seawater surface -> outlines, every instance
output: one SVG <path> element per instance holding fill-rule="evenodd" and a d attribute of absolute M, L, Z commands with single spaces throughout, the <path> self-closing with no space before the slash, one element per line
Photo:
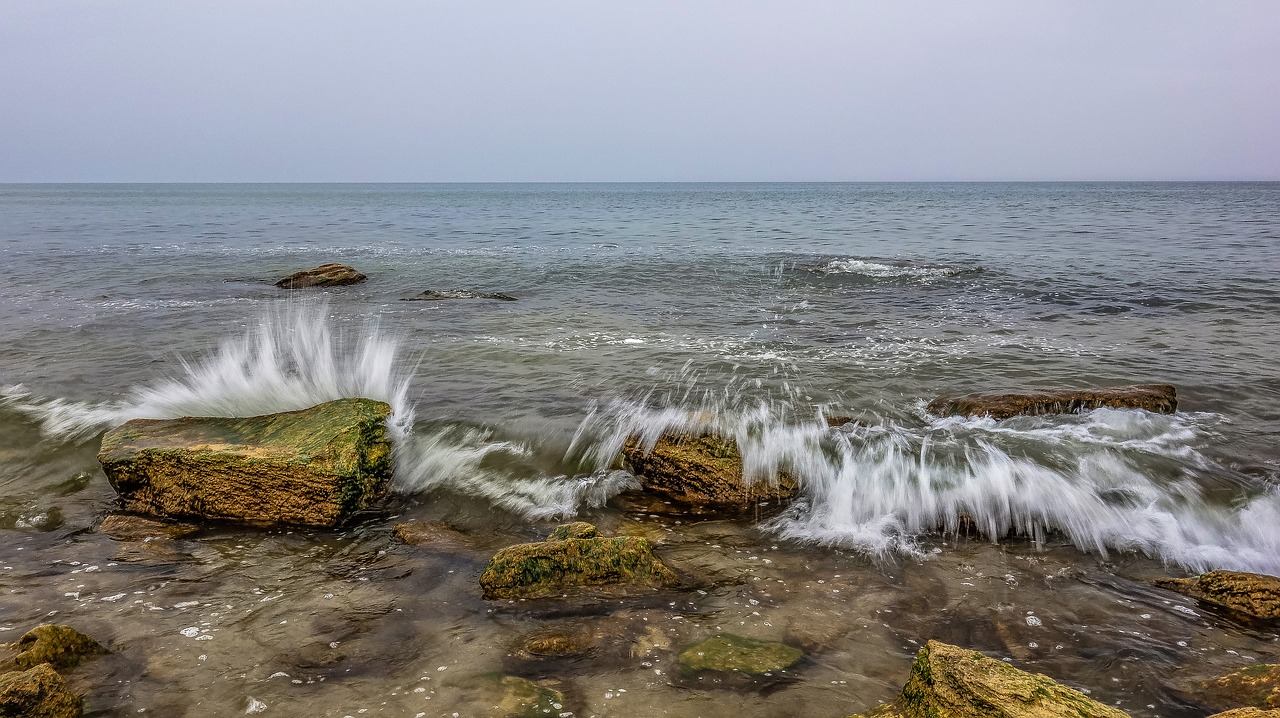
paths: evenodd
<path fill-rule="evenodd" d="M 1232 623 L 1146 581 L 1219 567 L 1280 574 L 1280 370 L 1280 184 L 299 185 L 0 185 L 0 328 L 0 553 L 4 574 L 0 641 L 46 619 L 86 627 L 118 651 L 79 677 L 94 715 L 181 715 L 492 715 L 495 675 L 519 675 L 557 686 L 574 716 L 848 715 L 893 698 L 919 645 L 933 637 L 985 651 L 1088 690 L 1136 716 L 1199 716 L 1194 681 L 1250 662 L 1278 660 L 1274 636 Z M 397 496 L 387 510 L 340 532 L 264 531 L 212 525 L 190 538 L 139 550 L 91 530 L 115 504 L 94 457 L 102 431 L 133 417 L 269 414 L 343 396 L 372 396 L 396 406 Z M 661 556 L 703 585 L 650 600 L 526 607 L 480 601 L 476 579 L 488 553 L 575 517 L 657 540 Z M 752 481 L 785 471 L 801 479 L 802 497 L 784 510 L 747 519 L 699 521 L 674 507 L 635 501 L 633 477 L 615 461 L 628 436 L 651 441 L 666 429 L 713 430 L 736 437 Z M 1113 410 L 1001 421 L 931 417 L 923 407 L 934 396 L 985 389 L 1109 385 L 1157 381 L 1178 386 L 1181 410 L 1172 416 Z M 801 645 L 809 657 L 790 679 L 763 689 L 706 685 L 669 668 L 681 648 L 721 630 Z M 464 552 L 416 549 L 391 541 L 388 527 L 407 518 L 447 520 L 473 541 Z M 271 282 L 327 260 L 356 265 L 370 280 L 346 288 L 286 292 Z M 521 652 L 521 639 L 551 629 L 599 636 L 588 655 L 551 661 Z M 400 301 L 430 289 L 509 293 L 518 300 Z M 831 430 L 824 415 L 859 420 Z"/>

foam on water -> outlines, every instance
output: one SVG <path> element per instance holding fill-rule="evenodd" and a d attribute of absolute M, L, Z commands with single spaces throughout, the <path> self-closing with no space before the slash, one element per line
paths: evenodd
<path fill-rule="evenodd" d="M 892 262 L 876 261 L 858 258 L 840 258 L 831 260 L 819 267 L 817 271 L 823 274 L 849 274 L 875 278 L 904 278 L 924 281 L 956 276 L 978 270 Z"/>

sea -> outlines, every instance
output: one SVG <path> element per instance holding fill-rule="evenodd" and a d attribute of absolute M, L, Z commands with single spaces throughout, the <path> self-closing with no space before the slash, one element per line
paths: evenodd
<path fill-rule="evenodd" d="M 1051 675 L 1138 716 L 1204 716 L 1192 680 L 1280 655 L 1274 636 L 1208 614 L 1192 600 L 1151 586 L 1150 579 L 1220 569 L 1280 573 L 1280 183 L 1061 183 L 731 184 L 326 184 L 0 185 L 0 642 L 41 621 L 80 622 L 115 651 L 82 678 L 92 715 L 496 715 L 505 674 L 551 686 L 563 696 L 559 716 L 709 716 L 849 715 L 892 699 L 925 640 L 946 639 Z M 95 457 L 102 432 L 133 417 L 257 416 L 350 396 L 387 400 L 394 406 L 395 498 L 387 510 L 336 533 L 217 526 L 148 555 L 92 530 L 116 501 Z M 591 520 L 607 532 L 643 534 L 702 587 L 661 603 L 529 610 L 481 601 L 475 584 L 486 550 L 538 537 L 565 520 Z M 758 516 L 706 519 L 629 503 L 638 483 L 617 456 L 629 437 L 651 443 L 670 430 L 718 432 L 738 440 L 748 482 L 790 473 L 802 486 L 795 502 Z M 1103 387 L 1158 382 L 1178 387 L 1176 414 L 1111 409 L 1004 420 L 930 416 L 932 398 L 986 390 Z M 726 630 L 803 647 L 805 666 L 769 687 L 712 686 L 670 668 L 682 645 Z M 425 551 L 396 544 L 388 527 L 407 518 L 446 521 L 476 541 L 477 555 Z M 593 654 L 549 661 L 520 652 L 520 637 L 558 627 L 597 636 Z M 354 286 L 286 291 L 275 280 L 328 261 L 350 264 L 369 278 Z M 448 289 L 515 297 L 409 301 L 424 292 Z"/>

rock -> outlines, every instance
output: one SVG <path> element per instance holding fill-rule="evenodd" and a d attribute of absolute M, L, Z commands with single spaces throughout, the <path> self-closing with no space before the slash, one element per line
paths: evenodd
<path fill-rule="evenodd" d="M 800 488 L 796 479 L 784 474 L 773 480 L 758 480 L 749 484 L 744 482 L 742 458 L 733 439 L 707 434 L 701 435 L 663 434 L 650 453 L 635 439 L 627 442 L 621 451 L 646 491 L 658 492 L 682 503 L 725 509 L 748 510 L 763 502 L 782 502 L 792 497 Z"/>
<path fill-rule="evenodd" d="M 918 653 L 903 691 L 894 703 L 873 710 L 863 716 L 882 716 L 886 718 L 933 718 L 937 716 L 952 718 L 1128 718 L 1127 714 L 1098 702 L 1043 675 L 1024 672 L 1002 661 L 990 658 L 980 653 L 931 640 Z"/>
<path fill-rule="evenodd" d="M 46 664 L 41 664 L 24 671 L 13 671 L 0 675 L 0 716 L 19 718 L 77 718 L 82 715 L 83 706 L 81 698 L 69 690 L 62 678 L 53 668 Z"/>
<path fill-rule="evenodd" d="M 1207 718 L 1280 718 L 1280 709 L 1266 710 L 1251 707 L 1230 710 L 1212 715 Z"/>
<path fill-rule="evenodd" d="M 575 633 L 543 633 L 529 637 L 523 641 L 520 650 L 525 653 L 540 657 L 555 657 L 573 655 L 584 653 L 594 647 L 595 643 L 592 636 L 585 632 L 580 631 Z"/>
<path fill-rule="evenodd" d="M 199 531 L 199 527 L 189 524 L 162 521 L 129 514 L 111 514 L 104 518 L 98 527 L 98 532 L 109 535 L 114 539 L 128 541 L 162 539 L 170 540 L 183 538 Z"/>
<path fill-rule="evenodd" d="M 564 698 L 561 692 L 528 680 L 512 676 L 503 676 L 500 680 L 502 695 L 497 705 L 495 715 L 504 718 L 542 718 L 561 715 L 564 704 Z"/>
<path fill-rule="evenodd" d="M 926 411 L 937 416 L 989 416 L 997 420 L 1024 415 L 1079 413 L 1083 411 L 1102 407 L 1144 410 L 1159 413 L 1173 413 L 1177 408 L 1176 388 L 1167 384 L 1150 384 L 1088 390 L 1051 390 L 1043 391 L 974 393 L 952 398 L 940 397 L 929 404 Z"/>
<path fill-rule="evenodd" d="M 1183 579 L 1156 579 L 1155 585 L 1179 592 L 1253 618 L 1269 620 L 1280 620 L 1280 578 L 1259 574 L 1228 571 L 1212 571 L 1196 577 Z"/>
<path fill-rule="evenodd" d="M 1200 692 L 1186 697 L 1219 709 L 1248 707 L 1271 710 L 1280 709 L 1280 664 L 1259 664 L 1242 668 L 1212 680 L 1206 681 L 1200 686 Z"/>
<path fill-rule="evenodd" d="M 454 290 L 427 290 L 416 296 L 404 299 L 403 301 L 435 301 L 453 299 L 485 299 L 505 301 L 517 301 L 516 297 L 500 293 L 487 293 L 456 289 Z"/>
<path fill-rule="evenodd" d="M 759 640 L 726 633 L 722 633 L 702 641 L 679 654 L 678 663 L 685 670 L 691 672 L 711 671 L 724 672 L 739 672 L 751 675 L 770 674 L 786 670 L 798 663 L 805 654 L 802 650 L 783 643 Z"/>
<path fill-rule="evenodd" d="M 513 545 L 498 551 L 489 562 L 480 578 L 484 599 L 536 598 L 559 595 L 571 588 L 594 586 L 647 587 L 669 587 L 679 584 L 675 574 L 654 555 L 648 541 L 638 537 L 602 538 L 591 524 L 579 523 L 557 529 L 545 542 Z"/>
<path fill-rule="evenodd" d="M 366 276 L 349 266 L 338 263 L 326 263 L 312 269 L 297 272 L 276 282 L 276 286 L 287 289 L 298 289 L 312 287 L 323 287 L 351 285 L 366 280 Z"/>
<path fill-rule="evenodd" d="M 20 669 L 29 669 L 42 664 L 48 664 L 56 670 L 71 668 L 93 657 L 106 654 L 110 652 L 90 637 L 68 626 L 49 624 L 44 624 L 31 629 L 19 639 L 16 646 L 19 652 L 13 661 Z"/>
<path fill-rule="evenodd" d="M 391 530 L 394 537 L 402 543 L 412 546 L 431 546 L 444 549 L 458 549 L 468 547 L 471 543 L 468 537 L 463 533 L 443 522 L 439 521 L 424 522 L 420 521 L 408 521 L 393 526 Z"/>
<path fill-rule="evenodd" d="M 98 459 L 127 511 L 157 516 L 223 519 L 261 523 L 334 527 L 384 494 L 391 471 L 391 450 L 386 425 L 391 406 L 367 399 L 341 399 L 298 411 L 248 418 L 186 418 L 167 420 L 134 419 L 106 433 Z"/>

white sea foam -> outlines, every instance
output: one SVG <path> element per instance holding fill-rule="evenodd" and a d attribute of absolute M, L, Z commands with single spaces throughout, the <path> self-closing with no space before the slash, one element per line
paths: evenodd
<path fill-rule="evenodd" d="M 852 274 L 875 278 L 905 278 L 921 280 L 932 280 L 960 275 L 970 270 L 948 267 L 885 262 L 854 258 L 831 259 L 817 270 L 824 274 Z"/>

